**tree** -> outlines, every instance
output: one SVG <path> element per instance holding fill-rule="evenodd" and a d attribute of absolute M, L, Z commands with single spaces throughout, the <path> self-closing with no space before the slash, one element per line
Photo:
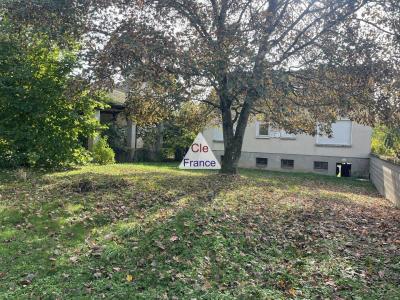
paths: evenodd
<path fill-rule="evenodd" d="M 342 114 L 355 114 L 367 101 L 360 98 L 372 98 L 374 83 L 371 76 L 375 66 L 366 52 L 355 59 L 349 53 L 361 38 L 357 14 L 369 1 L 358 0 L 327 1 L 279 0 L 258 1 L 244 0 L 197 1 L 181 0 L 157 1 L 114 1 L 114 5 L 124 11 L 122 24 L 104 32 L 111 32 L 104 51 L 96 63 L 101 66 L 99 74 L 105 74 L 106 68 L 111 74 L 117 70 L 136 79 L 151 78 L 152 82 L 171 74 L 184 81 L 188 90 L 196 90 L 198 95 L 204 97 L 198 99 L 220 110 L 222 120 L 225 152 L 222 164 L 222 173 L 236 173 L 241 151 L 244 133 L 248 120 L 252 114 L 261 114 L 269 121 L 291 132 L 306 132 L 314 134 L 316 121 L 327 125 Z M 209 100 L 210 90 L 215 91 L 217 101 Z M 340 57 L 332 52 L 332 48 L 348 56 Z"/>
<path fill-rule="evenodd" d="M 158 150 L 162 150 L 162 153 L 156 153 L 159 159 L 173 158 L 178 161 L 182 160 L 186 152 L 197 135 L 200 132 L 207 126 L 214 116 L 207 105 L 190 102 L 184 102 L 178 109 L 166 111 L 167 117 L 163 118 L 154 123 L 147 122 L 143 122 L 146 118 L 147 112 L 142 119 L 140 114 L 134 114 L 135 121 L 142 125 L 140 133 L 144 141 L 145 146 L 156 149 L 159 147 L 154 147 L 158 142 L 163 141 Z"/>
<path fill-rule="evenodd" d="M 222 166 L 222 173 L 236 173 L 246 126 L 251 115 L 260 115 L 269 122 L 293 133 L 301 132 L 316 134 L 316 122 L 328 133 L 330 123 L 340 116 L 346 115 L 362 123 L 372 124 L 378 120 L 394 123 L 400 119 L 399 110 L 398 83 L 393 83 L 393 79 L 399 74 L 395 66 L 399 59 L 393 55 L 394 48 L 387 37 L 381 39 L 376 20 L 388 20 L 387 16 L 378 13 L 391 1 L 371 0 L 181 0 L 115 0 L 94 2 L 88 1 L 81 5 L 93 8 L 88 15 L 86 40 L 93 42 L 84 54 L 92 77 L 101 82 L 121 76 L 137 87 L 139 83 L 149 82 L 153 85 L 168 88 L 169 79 L 180 83 L 185 91 L 180 94 L 189 101 L 196 99 L 219 110 L 223 126 L 224 146 L 225 151 Z M 165 98 L 161 97 L 156 103 L 165 104 Z M 84 0 L 73 0 L 79 4 Z"/>
<path fill-rule="evenodd" d="M 2 0 L 0 3 L 0 15 L 8 20 L 13 26 L 12 30 L 16 32 L 23 30 L 28 27 L 32 32 L 45 34 L 48 40 L 57 43 L 59 47 L 63 48 L 74 47 L 76 43 L 86 31 L 87 27 L 86 18 L 90 13 L 95 13 L 92 4 L 93 0 Z M 96 0 L 98 8 L 103 1 Z"/>
<path fill-rule="evenodd" d="M 17 33 L 7 19 L 2 19 L 0 25 L 0 165 L 5 166 L 19 166 L 52 167 L 66 166 L 84 161 L 88 158 L 88 153 L 80 142 L 81 139 L 93 134 L 101 126 L 93 117 L 95 107 L 102 107 L 99 96 L 95 94 L 91 94 L 82 80 L 72 76 L 73 70 L 78 66 L 77 62 L 76 51 L 63 51 L 56 45 L 50 42 L 45 35 L 31 32 L 28 28 Z"/>

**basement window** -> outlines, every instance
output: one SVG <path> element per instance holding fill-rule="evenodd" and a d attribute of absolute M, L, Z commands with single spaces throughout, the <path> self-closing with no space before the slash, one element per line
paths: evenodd
<path fill-rule="evenodd" d="M 294 160 L 286 159 L 281 159 L 281 168 L 284 169 L 293 169 L 294 167 Z"/>
<path fill-rule="evenodd" d="M 314 170 L 328 170 L 328 162 L 318 161 L 314 161 Z"/>
<path fill-rule="evenodd" d="M 268 164 L 268 158 L 256 157 L 256 166 L 259 167 L 266 167 Z"/>

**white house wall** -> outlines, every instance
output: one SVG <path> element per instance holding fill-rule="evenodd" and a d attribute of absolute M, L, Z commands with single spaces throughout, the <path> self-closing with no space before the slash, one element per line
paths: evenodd
<path fill-rule="evenodd" d="M 242 155 L 238 166 L 247 167 L 256 167 L 256 157 L 264 157 L 268 158 L 268 165 L 265 169 L 277 170 L 281 170 L 280 163 L 280 159 L 293 159 L 295 163 L 294 171 L 312 171 L 334 175 L 336 171 L 336 163 L 346 161 L 352 163 L 352 175 L 367 177 L 368 175 L 370 148 L 372 128 L 352 122 L 351 127 L 351 141 L 350 145 L 317 145 L 317 136 L 313 136 L 302 134 L 296 135 L 294 139 L 274 138 L 256 138 L 256 121 L 247 126 L 245 133 L 242 150 Z M 209 127 L 204 132 L 204 136 L 217 157 L 223 154 L 224 145 L 222 141 L 215 141 L 214 127 Z M 329 169 L 320 171 L 314 170 L 313 161 L 325 161 L 329 163 Z"/>

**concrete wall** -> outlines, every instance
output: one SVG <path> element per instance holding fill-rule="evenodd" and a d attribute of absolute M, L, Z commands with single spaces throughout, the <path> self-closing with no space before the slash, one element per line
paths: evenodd
<path fill-rule="evenodd" d="M 336 176 L 336 163 L 342 163 L 342 157 L 338 156 L 326 156 L 290 154 L 275 153 L 247 152 L 242 152 L 242 154 L 239 163 L 239 167 L 248 168 L 257 168 L 269 170 L 284 171 L 310 172 L 328 175 Z M 369 158 L 351 158 L 347 157 L 346 161 L 352 164 L 352 171 L 351 169 L 352 176 L 367 178 L 369 173 Z M 294 169 L 287 169 L 281 168 L 281 159 L 289 159 L 294 160 Z M 328 170 L 314 170 L 314 161 L 328 162 Z M 264 158 L 268 158 L 268 162 L 267 166 L 256 166 L 256 157 Z M 212 150 L 218 160 L 221 161 L 221 155 L 223 155 L 223 151 L 217 150 Z"/>
<path fill-rule="evenodd" d="M 308 135 L 302 134 L 296 135 L 294 139 L 272 138 L 256 138 L 256 125 L 254 121 L 247 126 L 245 133 L 242 150 L 244 152 L 276 153 L 289 154 L 323 156 L 327 156 L 347 158 L 369 158 L 372 130 L 370 127 L 361 125 L 354 122 L 352 122 L 352 141 L 350 146 L 317 145 L 316 140 L 318 138 Z M 218 142 L 214 141 L 213 128 L 209 128 L 204 131 L 204 136 L 212 150 L 223 150 L 224 148 L 223 142 Z"/>
<path fill-rule="evenodd" d="M 99 140 L 99 136 L 97 134 L 96 136 L 92 136 L 88 137 L 88 150 L 92 151 L 94 146 L 98 141 Z M 100 110 L 96 110 L 96 111 L 93 117 L 98 121 L 100 121 L 101 115 L 101 114 Z"/>
<path fill-rule="evenodd" d="M 319 145 L 316 137 L 304 134 L 297 135 L 292 138 L 257 137 L 256 132 L 256 122 L 251 122 L 246 129 L 243 144 L 241 158 L 239 162 L 239 167 L 256 168 L 256 158 L 261 157 L 268 158 L 268 166 L 264 169 L 286 171 L 281 168 L 281 159 L 294 159 L 294 166 L 293 171 L 313 172 L 331 175 L 336 175 L 336 164 L 345 161 L 352 164 L 352 176 L 361 177 L 369 177 L 369 162 L 372 128 L 352 122 L 351 127 L 351 143 L 348 145 Z M 223 154 L 224 146 L 223 141 L 215 141 L 214 128 L 210 127 L 203 132 L 204 136 L 214 153 L 219 159 Z M 314 170 L 314 161 L 328 162 L 328 170 Z"/>
<path fill-rule="evenodd" d="M 395 205 L 400 206 L 400 166 L 388 161 L 383 160 L 371 154 L 370 163 L 370 176 L 371 180 L 374 184 L 379 192 L 386 198 L 395 204 Z"/>

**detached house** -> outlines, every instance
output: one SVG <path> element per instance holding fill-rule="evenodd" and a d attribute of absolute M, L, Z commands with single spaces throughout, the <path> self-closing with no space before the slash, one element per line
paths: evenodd
<path fill-rule="evenodd" d="M 341 176 L 369 177 L 369 160 L 372 128 L 358 124 L 349 120 L 343 119 L 332 124 L 332 137 L 321 135 L 312 136 L 304 134 L 293 135 L 280 130 L 275 130 L 266 124 L 258 121 L 249 124 L 246 129 L 244 138 L 239 166 L 249 168 L 260 168 L 270 170 L 312 172 Z M 206 129 L 203 134 L 217 158 L 221 159 L 224 149 L 222 127 L 212 127 Z"/>
<path fill-rule="evenodd" d="M 332 124 L 332 137 L 317 134 L 313 136 L 302 134 L 294 135 L 272 128 L 265 123 L 257 121 L 249 123 L 245 132 L 239 166 L 247 168 L 260 168 L 270 170 L 312 172 L 331 175 L 369 177 L 369 168 L 372 128 L 358 124 L 349 120 L 341 119 Z M 125 93 L 120 90 L 114 90 L 110 95 L 111 100 L 110 107 L 96 113 L 96 118 L 103 124 L 113 125 L 123 136 L 119 147 L 113 147 L 117 155 L 117 161 L 133 161 L 140 158 L 146 160 L 142 139 L 137 137 L 137 126 L 124 114 L 125 100 Z M 216 156 L 220 161 L 224 151 L 223 135 L 221 126 L 205 128 L 203 135 Z M 89 139 L 89 148 L 93 145 L 94 139 Z M 108 140 L 112 142 L 112 137 Z"/>
<path fill-rule="evenodd" d="M 128 118 L 124 111 L 125 107 L 126 96 L 123 91 L 116 89 L 109 94 L 108 108 L 97 110 L 94 116 L 101 124 L 105 124 L 113 129 L 108 132 L 108 142 L 115 152 L 117 162 L 129 162 L 134 161 L 137 152 L 143 148 L 143 140 L 137 136 L 137 128 L 136 124 L 132 122 L 132 120 Z M 92 149 L 98 137 L 89 137 L 88 142 L 88 148 Z"/>

